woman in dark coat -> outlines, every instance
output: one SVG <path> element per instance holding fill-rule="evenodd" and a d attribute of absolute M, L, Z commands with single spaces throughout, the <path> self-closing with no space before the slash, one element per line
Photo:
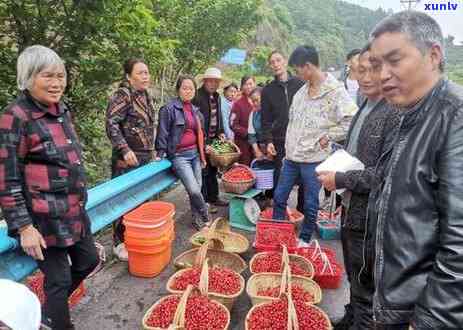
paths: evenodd
<path fill-rule="evenodd" d="M 237 144 L 241 151 L 240 163 L 249 166 L 252 159 L 252 148 L 248 141 L 248 136 L 249 118 L 253 108 L 250 99 L 250 93 L 255 89 L 255 78 L 251 76 L 244 76 L 241 81 L 241 86 L 242 96 L 233 105 L 230 117 L 230 125 L 235 137 L 235 143 Z"/>
<path fill-rule="evenodd" d="M 141 59 L 129 59 L 124 65 L 124 80 L 111 97 L 106 113 L 106 131 L 113 147 L 112 156 L 112 179 L 148 163 L 154 159 L 154 118 L 155 114 L 152 100 L 147 90 L 150 85 L 150 74 L 146 63 Z M 124 243 L 124 234 L 125 228 L 120 218 L 113 226 L 114 253 L 121 260 L 128 260 L 128 255 Z"/>

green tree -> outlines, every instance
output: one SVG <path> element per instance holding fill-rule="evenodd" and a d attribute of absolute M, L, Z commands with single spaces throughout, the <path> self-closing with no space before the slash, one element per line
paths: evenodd
<path fill-rule="evenodd" d="M 65 60 L 68 77 L 67 100 L 74 112 L 75 122 L 84 147 L 84 155 L 90 182 L 94 183 L 107 177 L 111 150 L 104 129 L 104 114 L 108 96 L 122 77 L 122 63 L 129 57 L 144 57 L 155 80 L 155 86 L 163 87 L 172 83 L 170 76 L 175 77 L 181 71 L 192 73 L 210 63 L 216 61 L 227 48 L 239 44 L 256 23 L 255 12 L 261 0 L 196 0 L 61 0 L 2 0 L 0 4 L 0 77 L 0 105 L 2 109 L 16 95 L 15 64 L 17 56 L 25 47 L 35 44 L 41 44 L 52 48 Z"/>

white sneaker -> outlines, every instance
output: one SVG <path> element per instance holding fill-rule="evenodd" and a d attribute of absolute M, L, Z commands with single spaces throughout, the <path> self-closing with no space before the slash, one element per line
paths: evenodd
<path fill-rule="evenodd" d="M 305 248 L 310 247 L 310 242 L 307 242 L 300 238 L 298 241 L 298 243 L 297 247 L 300 248 Z"/>
<path fill-rule="evenodd" d="M 128 253 L 124 243 L 120 243 L 120 244 L 114 247 L 113 248 L 113 252 L 117 258 L 121 261 L 128 261 Z"/>

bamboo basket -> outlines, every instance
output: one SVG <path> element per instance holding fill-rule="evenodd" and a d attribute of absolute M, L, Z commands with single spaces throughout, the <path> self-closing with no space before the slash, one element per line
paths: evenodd
<path fill-rule="evenodd" d="M 291 296 L 286 293 L 282 293 L 278 299 L 282 299 L 286 298 L 288 301 L 288 311 L 287 330 L 306 330 L 299 327 L 299 323 L 297 317 L 296 308 L 292 299 Z M 248 327 L 249 320 L 253 312 L 261 306 L 271 303 L 272 302 L 267 302 L 255 305 L 251 308 L 246 316 L 245 323 L 245 330 L 249 330 L 249 325 Z M 326 320 L 329 326 L 325 329 L 316 329 L 319 330 L 333 330 L 332 326 L 328 316 L 323 310 L 318 307 L 314 305 L 308 305 L 312 308 L 320 312 Z"/>
<path fill-rule="evenodd" d="M 205 259 L 209 258 L 209 263 L 212 267 L 216 266 L 230 269 L 240 274 L 247 268 L 247 265 L 243 258 L 237 254 L 223 251 L 220 247 L 223 249 L 222 243 L 215 239 L 213 239 L 205 243 L 200 247 L 189 250 L 183 253 L 174 259 L 174 266 L 178 269 L 190 268 L 196 265 L 202 265 Z M 210 248 L 211 244 L 213 248 Z"/>
<path fill-rule="evenodd" d="M 183 293 L 179 302 L 174 316 L 173 323 L 167 328 L 152 327 L 147 325 L 148 319 L 154 309 L 166 299 L 173 296 L 180 296 L 178 295 L 171 295 L 163 297 L 150 307 L 145 314 L 142 320 L 142 326 L 144 330 L 164 330 L 185 329 L 185 316 L 187 301 L 190 294 L 194 293 L 199 290 L 190 285 Z M 230 320 L 230 313 L 226 307 L 219 303 L 215 301 L 211 300 L 210 302 L 218 305 L 226 312 L 227 316 L 227 323 L 223 330 L 227 330 L 229 328 Z"/>
<path fill-rule="evenodd" d="M 303 276 L 304 278 L 313 279 L 315 272 L 313 264 L 305 258 L 301 256 L 293 254 L 289 254 L 288 257 L 290 262 L 293 262 L 297 264 L 302 268 L 307 271 L 310 275 L 308 276 Z M 271 251 L 273 252 L 263 252 L 255 254 L 250 261 L 249 266 L 251 274 L 257 274 L 255 273 L 257 272 L 253 271 L 253 266 L 254 262 L 259 259 L 259 257 L 272 253 L 279 253 L 277 252 Z M 282 269 L 284 269 L 284 255 L 288 253 L 285 245 L 283 245 L 282 260 L 282 265 L 283 265 Z M 276 274 L 280 275 L 281 274 L 275 273 Z"/>
<path fill-rule="evenodd" d="M 226 180 L 225 176 L 226 175 L 222 176 L 222 181 L 224 189 L 224 191 L 228 193 L 232 193 L 240 195 L 244 193 L 253 187 L 256 181 L 256 178 L 255 174 L 248 166 L 240 164 L 237 164 L 233 166 L 236 167 L 241 167 L 247 169 L 253 177 L 254 178 L 249 180 L 238 182 L 231 182 Z"/>
<path fill-rule="evenodd" d="M 223 251 L 227 252 L 240 254 L 244 253 L 248 250 L 250 245 L 248 240 L 245 236 L 232 231 L 231 230 L 228 220 L 225 218 L 217 218 L 212 224 L 209 228 L 205 228 L 199 232 L 195 233 L 190 239 L 191 244 L 196 247 L 202 246 L 202 238 L 205 242 L 205 240 L 213 238 L 219 240 L 223 245 Z"/>
<path fill-rule="evenodd" d="M 225 153 L 221 154 L 217 153 L 213 150 L 209 155 L 209 160 L 211 165 L 222 169 L 228 167 L 239 160 L 241 153 L 240 149 L 235 143 L 231 142 L 228 142 L 235 148 L 235 152 L 231 153 Z"/>
<path fill-rule="evenodd" d="M 271 288 L 279 286 L 280 288 L 280 295 L 284 292 L 291 294 L 291 284 L 298 284 L 313 295 L 314 301 L 310 304 L 317 304 L 321 302 L 322 298 L 322 291 L 319 285 L 312 280 L 301 276 L 292 276 L 290 270 L 289 265 L 285 263 L 285 268 L 282 274 L 265 273 L 255 274 L 250 277 L 247 283 L 246 291 L 251 300 L 253 305 L 278 299 L 278 297 L 264 296 L 260 296 L 257 294 L 259 290 L 271 287 Z"/>
<path fill-rule="evenodd" d="M 230 312 L 232 308 L 235 301 L 242 293 L 245 287 L 245 281 L 243 277 L 238 272 L 237 274 L 240 279 L 240 290 L 236 293 L 232 295 L 225 295 L 208 291 L 208 285 L 209 273 L 208 258 L 203 263 L 201 272 L 199 285 L 199 289 L 204 295 L 207 291 L 210 298 L 222 304 L 223 304 Z M 191 268 L 180 270 L 178 271 L 170 277 L 166 285 L 167 291 L 173 294 L 180 294 L 182 291 L 172 289 L 171 286 L 173 285 L 175 278 L 185 272 L 190 270 Z"/>

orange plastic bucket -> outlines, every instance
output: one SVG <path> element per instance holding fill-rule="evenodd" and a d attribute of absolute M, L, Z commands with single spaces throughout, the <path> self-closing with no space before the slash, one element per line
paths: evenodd
<path fill-rule="evenodd" d="M 151 201 L 143 204 L 137 208 L 128 213 L 123 216 L 124 221 L 126 221 L 131 224 L 138 225 L 162 226 L 166 221 L 172 220 L 175 214 L 175 205 L 171 203 L 159 201 Z"/>
<path fill-rule="evenodd" d="M 124 215 L 123 222 L 126 227 L 125 234 L 125 244 L 128 252 L 129 260 L 128 259 L 130 273 L 136 276 L 145 277 L 153 277 L 159 274 L 170 261 L 172 251 L 171 246 L 175 235 L 173 218 L 175 214 L 175 208 L 174 204 L 158 201 L 154 201 L 145 203 L 136 209 Z"/>
<path fill-rule="evenodd" d="M 138 240 L 142 242 L 146 242 L 146 244 L 150 244 L 150 242 L 156 243 L 155 242 L 166 237 L 170 237 L 174 229 L 174 221 L 169 221 L 162 229 L 154 228 L 146 228 L 144 229 L 138 228 L 134 230 L 134 228 L 126 225 L 126 229 L 124 234 L 126 239 L 134 241 Z"/>
<path fill-rule="evenodd" d="M 142 244 L 145 242 L 126 240 L 125 243 L 129 257 L 129 272 L 133 275 L 141 277 L 153 277 L 159 274 L 169 263 L 172 256 L 172 243 L 174 239 L 174 231 L 172 230 L 169 236 L 149 244 Z"/>
<path fill-rule="evenodd" d="M 167 266 L 170 261 L 172 253 L 172 249 L 173 233 L 170 238 L 161 240 L 160 244 L 148 246 L 138 245 L 131 245 L 126 242 L 126 246 L 128 253 L 129 261 L 128 259 L 129 268 L 129 272 L 133 275 L 141 277 L 153 277 L 157 275 Z"/>

